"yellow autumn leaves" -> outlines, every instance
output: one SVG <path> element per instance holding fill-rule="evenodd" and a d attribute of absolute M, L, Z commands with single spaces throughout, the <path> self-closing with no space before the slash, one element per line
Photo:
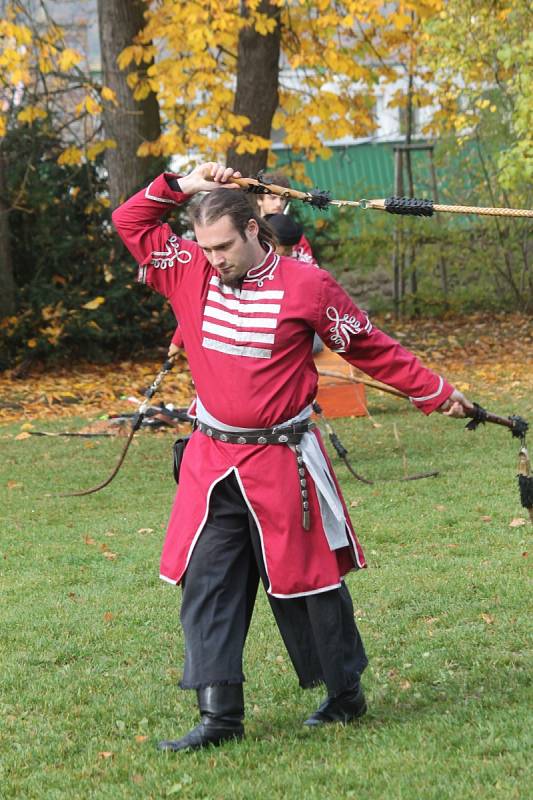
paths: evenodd
<path fill-rule="evenodd" d="M 508 120 L 512 139 L 500 158 L 501 176 L 508 186 L 533 171 L 532 118 L 533 77 L 529 66 L 533 57 L 533 36 L 527 23 L 531 11 L 526 0 L 506 0 L 495 7 L 472 0 L 399 0 L 388 4 L 371 0 L 271 0 L 267 14 L 259 0 L 208 0 L 162 0 L 147 5 L 145 28 L 117 59 L 118 68 L 127 72 L 127 82 L 137 102 L 156 95 L 164 130 L 158 140 L 140 143 L 137 155 L 223 157 L 230 147 L 241 153 L 270 148 L 271 140 L 247 133 L 248 118 L 234 114 L 235 80 L 240 32 L 247 27 L 266 37 L 281 25 L 281 45 L 279 103 L 272 126 L 282 134 L 284 145 L 307 158 L 328 155 L 327 142 L 344 137 L 367 137 L 375 131 L 374 105 L 377 95 L 389 86 L 390 107 L 406 106 L 405 79 L 413 77 L 413 106 L 431 109 L 431 121 L 422 133 L 438 137 L 451 131 L 460 139 L 473 135 L 487 114 Z M 62 30 L 52 24 L 37 37 L 8 4 L 6 16 L 0 22 L 0 69 L 5 91 L 11 91 L 11 100 L 0 104 L 0 139 L 14 122 L 8 119 L 6 108 L 15 108 L 15 123 L 31 125 L 46 119 L 48 110 L 46 93 L 16 110 L 21 94 L 39 72 L 50 76 L 55 88 L 76 72 L 82 79 L 71 105 L 76 116 L 94 121 L 86 144 L 67 143 L 58 163 L 72 166 L 97 157 L 116 142 L 95 135 L 105 103 L 117 106 L 117 99 L 110 87 L 94 85 L 82 72 L 80 53 L 66 45 Z"/>
<path fill-rule="evenodd" d="M 75 119 L 85 115 L 99 117 L 104 103 L 117 104 L 115 93 L 108 86 L 98 87 L 87 81 L 81 70 L 76 71 L 83 59 L 80 53 L 65 44 L 63 30 L 51 22 L 48 26 L 33 30 L 22 19 L 15 4 L 8 4 L 4 16 L 0 21 L 0 71 L 1 75 L 0 116 L 0 139 L 6 135 L 9 126 L 18 123 L 30 126 L 49 117 L 49 105 L 55 103 L 60 96 L 67 97 L 62 106 L 63 113 Z M 82 147 L 66 143 L 64 151 L 58 156 L 58 163 L 65 165 L 77 165 L 85 160 L 92 161 L 108 148 L 116 147 L 116 142 L 109 138 L 97 139 L 90 135 Z M 71 80 L 74 74 L 78 85 L 81 77 L 85 90 L 79 100 L 80 90 L 70 93 Z M 37 90 L 37 85 L 47 76 L 46 89 Z M 73 99 L 77 96 L 78 102 Z"/>

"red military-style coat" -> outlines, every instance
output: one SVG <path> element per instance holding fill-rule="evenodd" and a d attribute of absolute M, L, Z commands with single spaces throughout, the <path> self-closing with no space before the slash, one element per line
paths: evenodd
<path fill-rule="evenodd" d="M 185 202 L 188 196 L 172 190 L 163 174 L 113 212 L 113 221 L 119 234 L 139 265 L 138 279 L 164 295 L 172 305 L 180 326 L 197 394 L 210 415 L 227 426 L 238 428 L 268 428 L 294 417 L 316 397 L 318 378 L 311 351 L 315 332 L 333 350 L 367 374 L 406 393 L 423 412 L 430 413 L 449 397 L 454 387 L 421 364 L 416 357 L 376 327 L 328 273 L 269 251 L 262 264 L 249 270 L 238 289 L 223 285 L 196 242 L 178 237 L 161 218 L 170 207 Z M 339 587 L 343 575 L 366 564 L 343 502 L 350 546 L 332 551 L 328 546 L 313 480 L 308 480 L 312 529 L 302 528 L 301 499 L 294 454 L 288 446 L 232 444 L 214 440 L 195 430 L 186 450 L 161 557 L 161 578 L 172 583 L 180 583 L 207 518 L 210 497 L 215 484 L 234 471 L 259 531 L 271 594 L 278 597 L 294 597 Z M 325 453 L 318 431 L 313 432 Z"/>

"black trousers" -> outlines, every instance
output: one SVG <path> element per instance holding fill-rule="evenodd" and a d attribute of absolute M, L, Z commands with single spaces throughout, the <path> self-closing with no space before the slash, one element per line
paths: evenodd
<path fill-rule="evenodd" d="M 196 689 L 211 685 L 237 684 L 244 681 L 242 662 L 243 651 L 253 611 L 259 580 L 268 586 L 258 530 L 245 502 L 235 475 L 231 474 L 217 485 L 212 493 L 208 518 L 196 544 L 183 581 L 181 620 L 185 638 L 185 663 L 181 688 Z M 280 632 L 302 687 L 307 688 L 325 682 L 329 695 L 334 696 L 357 685 L 367 662 L 363 644 L 355 623 L 352 601 L 344 582 L 340 588 L 302 597 L 281 599 L 267 595 Z"/>

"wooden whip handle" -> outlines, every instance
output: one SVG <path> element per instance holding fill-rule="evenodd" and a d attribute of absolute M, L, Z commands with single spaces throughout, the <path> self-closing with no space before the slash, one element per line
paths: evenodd
<path fill-rule="evenodd" d="M 273 184 L 266 184 L 256 179 L 250 178 L 236 178 L 232 176 L 231 181 L 236 184 L 245 189 L 254 189 L 251 187 L 256 187 L 261 190 L 258 194 L 264 193 L 268 194 L 272 194 L 290 199 L 297 199 L 305 201 L 309 200 L 310 196 L 309 193 L 302 192 L 294 189 Z"/>

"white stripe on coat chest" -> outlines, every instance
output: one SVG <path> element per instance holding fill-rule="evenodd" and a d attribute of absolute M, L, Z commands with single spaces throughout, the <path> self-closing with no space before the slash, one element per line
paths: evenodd
<path fill-rule="evenodd" d="M 271 358 L 279 316 L 281 311 L 281 301 L 284 296 L 284 290 L 251 290 L 235 289 L 223 285 L 217 275 L 210 278 L 210 285 L 204 310 L 202 325 L 202 331 L 208 335 L 203 338 L 202 344 L 205 348 L 232 355 L 256 358 Z"/>

